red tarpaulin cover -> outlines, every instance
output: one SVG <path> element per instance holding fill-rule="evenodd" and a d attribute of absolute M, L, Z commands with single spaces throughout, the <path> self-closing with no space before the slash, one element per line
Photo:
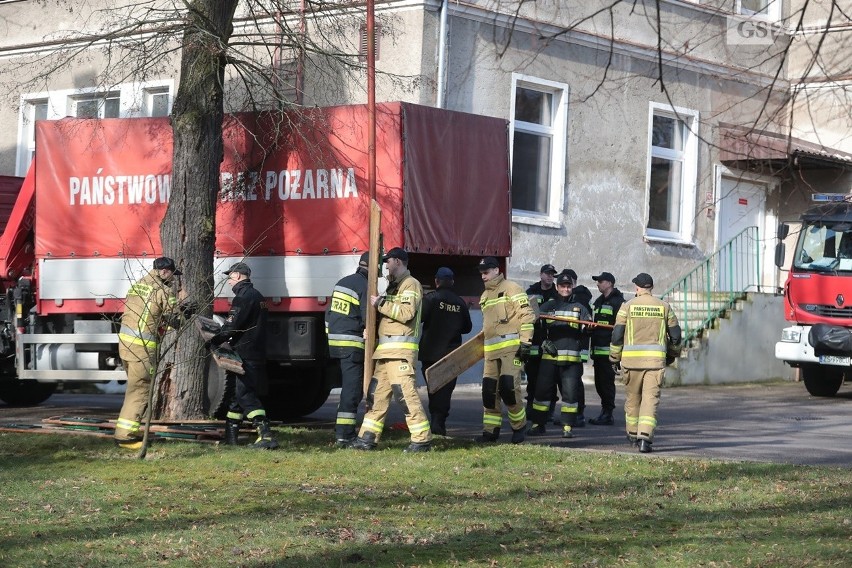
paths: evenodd
<path fill-rule="evenodd" d="M 368 249 L 367 112 L 365 104 L 307 110 L 297 114 L 268 113 L 228 115 L 224 129 L 225 158 L 221 168 L 221 189 L 217 212 L 217 248 L 220 255 L 349 254 Z M 399 103 L 377 105 L 377 197 L 383 210 L 384 247 L 404 246 L 416 252 L 507 256 L 510 251 L 510 221 L 506 121 Z M 45 258 L 140 256 L 160 253 L 159 225 L 172 192 L 171 166 L 172 136 L 168 118 L 39 121 L 36 126 L 36 257 Z"/>

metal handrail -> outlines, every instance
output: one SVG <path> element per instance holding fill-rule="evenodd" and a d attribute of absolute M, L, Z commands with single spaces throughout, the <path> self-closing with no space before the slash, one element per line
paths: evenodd
<path fill-rule="evenodd" d="M 745 228 L 678 280 L 661 295 L 674 309 L 680 321 L 684 345 L 707 329 L 749 291 L 760 291 L 760 245 L 758 227 L 753 226 Z"/>

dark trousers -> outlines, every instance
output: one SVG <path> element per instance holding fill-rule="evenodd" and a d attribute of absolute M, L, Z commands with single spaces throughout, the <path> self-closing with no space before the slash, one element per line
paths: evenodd
<path fill-rule="evenodd" d="M 229 415 L 240 415 L 250 420 L 260 416 L 266 416 L 265 410 L 259 398 L 259 394 L 265 393 L 267 385 L 266 362 L 261 360 L 248 360 L 244 359 L 242 364 L 246 374 L 242 375 L 229 373 L 235 378 L 235 393 L 229 406 Z"/>
<path fill-rule="evenodd" d="M 358 407 L 363 397 L 364 349 L 353 349 L 339 360 L 342 381 L 340 397 L 337 411 L 335 431 L 337 439 L 350 439 L 356 437 L 357 433 L 356 427 Z"/>
<path fill-rule="evenodd" d="M 531 416 L 533 403 L 536 393 L 536 389 L 541 361 L 541 355 L 535 355 L 529 357 L 525 364 L 525 368 L 524 368 L 527 380 L 526 393 L 526 410 L 527 416 Z"/>
<path fill-rule="evenodd" d="M 530 416 L 533 423 L 539 425 L 545 424 L 550 413 L 550 403 L 554 385 L 559 385 L 563 404 L 561 416 L 562 424 L 573 427 L 576 423 L 576 418 L 579 413 L 579 405 L 582 394 L 582 378 L 583 368 L 582 363 L 577 362 L 564 365 L 556 365 L 553 361 L 543 360 L 540 366 L 532 412 Z"/>
<path fill-rule="evenodd" d="M 451 398 L 457 383 L 457 378 L 455 378 L 434 393 L 428 391 L 428 408 L 432 422 L 439 420 L 443 423 L 449 415 L 451 404 Z M 428 368 L 435 364 L 435 361 L 422 361 L 422 370 L 424 374 L 424 383 L 425 381 L 425 373 Z"/>
<path fill-rule="evenodd" d="M 616 394 L 615 377 L 616 375 L 608 358 L 595 358 L 593 361 L 595 387 L 597 392 L 601 399 L 601 406 L 602 412 L 611 414 L 615 407 L 615 398 Z"/>

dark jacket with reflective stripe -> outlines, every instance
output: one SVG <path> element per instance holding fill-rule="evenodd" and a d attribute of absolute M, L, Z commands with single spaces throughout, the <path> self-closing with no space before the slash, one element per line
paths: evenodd
<path fill-rule="evenodd" d="M 559 365 L 582 362 L 582 352 L 588 343 L 588 337 L 583 324 L 553 320 L 547 320 L 547 338 L 554 343 L 558 351 L 557 355 L 548 355 L 542 351 L 542 361 L 552 361 Z M 541 313 L 580 320 L 590 321 L 591 313 L 586 303 L 578 300 L 577 296 L 573 294 L 566 298 L 560 296 L 541 305 Z"/>
<path fill-rule="evenodd" d="M 422 311 L 423 333 L 420 343 L 419 356 L 420 361 L 436 362 L 452 350 L 461 345 L 462 335 L 471 331 L 472 323 L 468 307 L 464 301 L 450 288 L 442 287 L 424 297 Z"/>
<path fill-rule="evenodd" d="M 610 348 L 610 361 L 620 361 L 624 369 L 664 369 L 667 354 L 676 354 L 680 351 L 681 331 L 676 317 L 668 303 L 651 295 L 650 289 L 639 289 L 636 297 L 623 304 L 617 315 Z"/>
<path fill-rule="evenodd" d="M 540 311 L 540 306 L 546 301 L 557 298 L 558 294 L 555 283 L 551 288 L 546 290 L 542 289 L 540 280 L 529 287 L 526 291 L 530 303 L 537 315 Z M 532 341 L 534 348 L 534 355 L 540 354 L 538 348 L 542 340 L 546 338 L 546 322 L 543 320 L 536 320 Z"/>
<path fill-rule="evenodd" d="M 345 276 L 336 284 L 332 293 L 331 301 L 326 311 L 325 320 L 330 356 L 336 358 L 341 358 L 346 356 L 354 350 L 364 351 L 364 345 L 363 333 L 366 323 L 368 302 L 367 293 L 367 268 L 359 268 L 355 273 Z"/>
<path fill-rule="evenodd" d="M 243 359 L 250 360 L 266 360 L 266 333 L 267 307 L 264 296 L 254 288 L 250 280 L 244 280 L 237 283 L 233 288 L 235 295 L 227 318 L 225 323 L 212 341 L 223 340 L 228 342 Z"/>
<path fill-rule="evenodd" d="M 613 288 L 609 296 L 605 297 L 601 294 L 594 302 L 593 307 L 594 317 L 594 321 L 610 325 L 614 325 L 619 310 L 625 300 L 620 290 Z M 612 329 L 600 327 L 593 327 L 591 335 L 591 349 L 593 358 L 608 358 L 612 333 Z"/>

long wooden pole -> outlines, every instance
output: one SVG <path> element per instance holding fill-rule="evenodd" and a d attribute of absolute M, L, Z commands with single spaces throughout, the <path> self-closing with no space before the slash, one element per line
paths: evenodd
<path fill-rule="evenodd" d="M 580 320 L 572 318 L 560 316 L 556 316 L 544 314 L 540 314 L 538 317 L 541 319 L 574 323 L 582 324 L 590 326 L 606 328 L 611 329 L 615 326 L 597 322 L 585 320 Z"/>
<path fill-rule="evenodd" d="M 371 201 L 370 216 L 370 264 L 368 272 L 368 299 L 378 294 L 378 273 L 381 262 L 380 257 L 381 209 L 378 205 L 376 191 L 376 122 L 375 79 L 375 11 L 374 0 L 366 0 L 367 68 L 368 125 L 368 169 L 367 173 L 369 193 Z M 363 382 L 365 395 L 367 394 L 373 371 L 372 357 L 376 343 L 376 309 L 371 303 L 367 311 L 364 374 Z"/>

